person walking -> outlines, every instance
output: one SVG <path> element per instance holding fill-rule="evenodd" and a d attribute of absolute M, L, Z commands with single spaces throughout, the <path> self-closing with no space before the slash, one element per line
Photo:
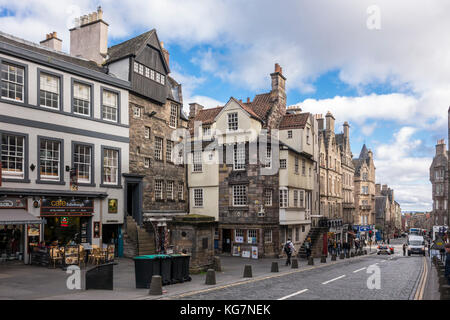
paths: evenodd
<path fill-rule="evenodd" d="M 305 245 L 306 255 L 308 260 L 311 254 L 311 246 L 312 246 L 311 242 L 311 238 L 309 237 L 308 237 L 304 244 Z"/>
<path fill-rule="evenodd" d="M 287 256 L 286 265 L 286 266 L 291 265 L 291 258 L 292 254 L 296 251 L 294 246 L 289 237 L 288 240 L 285 244 L 284 246 L 284 250 Z"/>
<path fill-rule="evenodd" d="M 407 248 L 406 243 L 404 243 L 402 247 L 403 249 L 403 256 L 406 256 L 406 246 Z"/>
<path fill-rule="evenodd" d="M 450 285 L 450 243 L 447 243 L 445 246 L 446 255 L 445 266 L 445 276 L 447 279 L 448 284 Z"/>

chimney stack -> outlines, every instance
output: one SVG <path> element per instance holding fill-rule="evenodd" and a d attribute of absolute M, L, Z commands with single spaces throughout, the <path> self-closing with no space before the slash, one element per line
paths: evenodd
<path fill-rule="evenodd" d="M 70 30 L 70 55 L 81 57 L 95 62 L 99 65 L 103 64 L 107 56 L 108 46 L 108 29 L 109 25 L 104 21 L 102 20 L 103 14 L 101 7 L 98 7 L 97 12 L 94 12 L 88 15 L 85 15 L 75 19 L 75 27 Z"/>
<path fill-rule="evenodd" d="M 376 184 L 375 186 L 376 190 L 376 195 L 378 195 L 376 196 L 381 195 L 381 184 Z"/>
<path fill-rule="evenodd" d="M 329 110 L 326 116 L 326 130 L 330 130 L 330 131 L 334 132 L 335 128 L 335 119 L 331 112 Z"/>
<path fill-rule="evenodd" d="M 344 132 L 344 136 L 346 140 L 349 140 L 349 129 L 350 127 L 347 121 L 345 121 L 343 125 Z"/>
<path fill-rule="evenodd" d="M 195 118 L 201 110 L 205 109 L 204 108 L 203 106 L 197 103 L 190 103 L 190 109 L 189 118 Z"/>
<path fill-rule="evenodd" d="M 62 51 L 62 40 L 58 38 L 57 37 L 57 32 L 53 32 L 51 33 L 46 35 L 46 39 L 40 42 L 41 45 L 57 51 Z"/>
<path fill-rule="evenodd" d="M 323 115 L 321 114 L 316 114 L 316 118 L 318 125 L 318 130 L 320 131 L 324 129 L 324 122 Z"/>
<path fill-rule="evenodd" d="M 164 42 L 161 41 L 161 46 L 163 53 L 167 66 L 169 66 L 170 69 L 169 61 L 170 63 L 170 54 L 167 49 L 164 48 Z"/>
<path fill-rule="evenodd" d="M 287 109 L 287 113 L 294 114 L 299 114 L 303 111 L 302 110 L 300 106 L 298 106 L 292 105 L 294 106 L 289 106 Z"/>
<path fill-rule="evenodd" d="M 436 147 L 436 155 L 440 155 L 445 154 L 446 150 L 446 147 L 445 140 L 443 139 L 439 140 L 438 141 Z"/>

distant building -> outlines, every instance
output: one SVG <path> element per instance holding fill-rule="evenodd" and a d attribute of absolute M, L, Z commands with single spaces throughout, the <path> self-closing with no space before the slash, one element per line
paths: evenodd
<path fill-rule="evenodd" d="M 432 213 L 434 225 L 446 225 L 448 216 L 448 185 L 449 181 L 448 166 L 448 153 L 444 139 L 437 141 L 435 156 L 430 167 L 430 181 L 432 186 L 433 209 Z"/>

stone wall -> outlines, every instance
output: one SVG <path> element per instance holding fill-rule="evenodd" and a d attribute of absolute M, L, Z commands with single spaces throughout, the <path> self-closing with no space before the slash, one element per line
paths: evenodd
<path fill-rule="evenodd" d="M 217 224 L 212 217 L 196 215 L 188 215 L 180 217 L 176 217 L 168 224 L 171 231 L 171 237 L 170 241 L 173 246 L 174 244 L 174 253 L 182 253 L 183 251 L 191 255 L 190 262 L 190 272 L 194 273 L 207 270 L 208 268 L 212 268 L 214 263 L 214 235 Z"/>
<path fill-rule="evenodd" d="M 142 98 L 131 93 L 129 98 L 130 104 L 129 112 L 130 122 L 130 173 L 144 175 L 143 184 L 143 210 L 170 210 L 187 212 L 187 194 L 186 177 L 184 165 L 177 165 L 166 159 L 167 140 L 172 140 L 172 134 L 176 129 L 169 127 L 170 109 L 170 104 L 175 103 L 168 100 L 165 105 L 155 103 L 148 99 Z M 164 183 L 163 190 L 163 200 L 156 200 L 154 191 L 155 185 L 155 180 L 174 181 L 174 200 L 167 200 Z M 155 160 L 155 137 L 163 138 L 163 161 Z M 141 107 L 142 113 L 140 118 L 134 118 L 134 107 Z M 178 184 L 183 184 L 183 200 L 178 200 Z M 150 128 L 150 138 L 145 138 L 145 127 Z M 145 158 L 150 158 L 150 168 L 145 168 Z M 184 122 L 178 116 L 178 126 L 180 129 Z M 151 117 L 149 115 L 153 112 L 157 113 Z"/>

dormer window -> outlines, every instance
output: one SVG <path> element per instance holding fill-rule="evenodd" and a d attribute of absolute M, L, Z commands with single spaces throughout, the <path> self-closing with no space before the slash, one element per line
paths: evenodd
<path fill-rule="evenodd" d="M 203 136 L 210 136 L 211 134 L 211 127 L 209 126 L 204 126 L 202 127 L 203 131 Z"/>
<path fill-rule="evenodd" d="M 229 113 L 228 116 L 228 127 L 229 131 L 237 131 L 238 129 L 238 113 L 236 112 L 234 113 Z"/>

